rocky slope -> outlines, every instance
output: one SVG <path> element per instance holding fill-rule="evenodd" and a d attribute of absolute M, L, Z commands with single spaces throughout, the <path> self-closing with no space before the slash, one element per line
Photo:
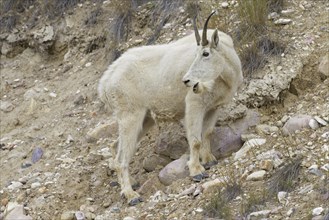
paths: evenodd
<path fill-rule="evenodd" d="M 134 28 L 127 36 L 127 41 L 119 42 L 118 51 L 113 51 L 113 42 L 106 31 L 110 23 L 115 21 L 114 6 L 110 0 L 96 3 L 87 1 L 77 5 L 57 21 L 42 20 L 31 28 L 19 24 L 13 31 L 1 33 L 1 59 L 0 110 L 1 124 L 0 175 L 1 219 L 203 219 L 207 218 L 222 219 L 328 219 L 329 205 L 329 81 L 328 76 L 329 22 L 329 3 L 324 0 L 315 1 L 287 0 L 283 9 L 271 23 L 275 24 L 280 19 L 291 19 L 283 24 L 278 35 L 287 45 L 283 53 L 269 59 L 264 68 L 245 80 L 245 86 L 235 99 L 237 105 L 225 110 L 226 116 L 220 119 L 214 135 L 213 151 L 218 152 L 219 164 L 209 170 L 209 178 L 199 183 L 193 183 L 187 175 L 185 168 L 187 146 L 182 125 L 166 125 L 154 129 L 143 139 L 130 167 L 132 175 L 140 185 L 139 190 L 145 202 L 135 207 L 129 207 L 120 196 L 115 172 L 108 168 L 114 156 L 110 145 L 116 138 L 116 124 L 97 98 L 97 83 L 106 67 L 119 51 L 123 51 L 130 47 L 147 44 L 154 35 L 152 29 L 153 16 L 162 16 L 161 9 L 171 10 L 175 14 L 169 16 L 155 43 L 166 43 L 185 35 L 192 29 L 187 9 L 180 5 L 177 9 L 163 7 L 158 10 L 156 6 L 148 3 L 135 8 L 131 22 Z M 238 7 L 236 1 L 202 1 L 202 15 L 212 8 L 218 8 L 232 26 L 226 30 L 233 33 L 234 24 L 240 23 L 235 13 Z M 153 25 L 161 23 L 159 18 Z"/>

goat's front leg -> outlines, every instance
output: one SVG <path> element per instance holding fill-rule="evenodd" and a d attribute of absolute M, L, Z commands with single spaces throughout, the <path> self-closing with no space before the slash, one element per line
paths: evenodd
<path fill-rule="evenodd" d="M 206 113 L 203 124 L 202 138 L 203 146 L 200 150 L 200 155 L 201 161 L 206 170 L 207 169 L 208 169 L 212 166 L 217 164 L 217 160 L 213 154 L 212 155 L 210 141 L 211 143 L 211 136 L 212 134 L 218 118 L 219 112 L 220 112 L 218 108 L 217 108 L 210 110 Z"/>
<path fill-rule="evenodd" d="M 185 124 L 187 136 L 188 141 L 190 149 L 190 158 L 187 164 L 189 168 L 190 175 L 194 181 L 200 181 L 207 176 L 203 167 L 200 162 L 200 149 L 202 146 L 202 131 L 204 115 L 205 111 L 203 106 L 201 106 L 196 103 L 186 102 Z"/>

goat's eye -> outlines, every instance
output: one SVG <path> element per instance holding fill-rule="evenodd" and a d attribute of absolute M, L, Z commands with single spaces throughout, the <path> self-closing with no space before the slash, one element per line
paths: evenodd
<path fill-rule="evenodd" d="M 206 57 L 210 56 L 209 55 L 209 53 L 207 52 L 203 52 L 203 56 Z"/>

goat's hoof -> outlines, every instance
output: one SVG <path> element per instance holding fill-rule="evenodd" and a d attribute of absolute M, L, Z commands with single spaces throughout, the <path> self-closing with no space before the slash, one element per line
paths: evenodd
<path fill-rule="evenodd" d="M 128 206 L 134 206 L 144 201 L 142 199 L 141 197 L 137 197 L 139 198 L 135 198 L 131 200 L 130 200 L 128 204 L 130 205 Z"/>
<path fill-rule="evenodd" d="M 204 164 L 203 163 L 203 167 L 207 170 L 208 170 L 213 166 L 217 165 L 218 163 L 218 161 L 216 160 L 208 162 Z"/>
<path fill-rule="evenodd" d="M 196 175 L 192 177 L 192 180 L 195 182 L 201 182 L 201 180 L 209 177 L 210 176 L 206 173 L 203 173 Z"/>

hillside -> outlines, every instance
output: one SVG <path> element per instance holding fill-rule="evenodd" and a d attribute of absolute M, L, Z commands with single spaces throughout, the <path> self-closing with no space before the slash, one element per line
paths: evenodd
<path fill-rule="evenodd" d="M 260 29 L 265 34 L 253 36 L 253 29 L 245 29 L 248 19 L 241 16 L 239 1 L 201 1 L 195 5 L 193 1 L 101 0 L 86 1 L 82 0 L 56 1 L 47 5 L 38 0 L 21 1 L 5 0 L 1 4 L 0 31 L 1 62 L 0 107 L 0 219 L 62 219 L 226 219 L 309 219 L 316 220 L 329 219 L 329 22 L 329 2 L 325 0 L 310 1 L 300 0 L 268 1 L 279 3 L 266 12 L 266 29 Z M 138 189 L 145 202 L 132 207 L 121 197 L 116 175 L 109 167 L 114 155 L 111 145 L 117 137 L 117 126 L 111 114 L 98 99 L 97 86 L 100 78 L 108 66 L 128 48 L 144 45 L 168 43 L 194 32 L 190 16 L 197 15 L 197 22 L 200 27 L 212 9 L 218 9 L 218 15 L 208 24 L 212 28 L 217 27 L 233 36 L 238 53 L 244 64 L 245 78 L 243 87 L 238 93 L 232 105 L 223 109 L 223 117 L 218 120 L 212 144 L 219 156 L 219 163 L 208 171 L 209 177 L 196 184 L 184 173 L 187 147 L 182 124 L 168 123 L 152 129 L 142 141 L 130 167 L 130 172 L 139 184 Z M 167 184 L 160 175 L 173 163 L 182 167 L 181 173 Z M 259 40 L 255 48 L 251 42 L 255 39 Z"/>

